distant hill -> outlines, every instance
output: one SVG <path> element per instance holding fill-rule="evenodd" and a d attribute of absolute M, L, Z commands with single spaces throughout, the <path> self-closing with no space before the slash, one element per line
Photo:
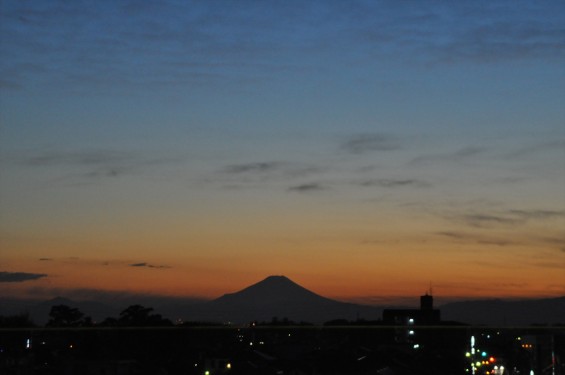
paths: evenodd
<path fill-rule="evenodd" d="M 251 321 L 269 322 L 275 317 L 280 321 L 286 318 L 297 323 L 303 321 L 317 324 L 336 319 L 355 320 L 359 318 L 367 320 L 379 320 L 382 316 L 383 306 L 371 306 L 340 302 L 319 295 L 301 286 L 284 276 L 270 276 L 265 279 L 239 291 L 230 293 L 211 301 L 186 298 L 129 294 L 119 298 L 76 301 L 60 297 L 44 301 L 0 297 L 0 315 L 6 316 L 27 313 L 36 324 L 43 325 L 47 322 L 49 312 L 52 306 L 61 304 L 78 309 L 98 322 L 108 317 L 118 318 L 120 312 L 130 305 L 137 304 L 153 308 L 154 312 L 174 321 L 180 318 L 186 321 L 247 323 Z M 466 323 L 505 326 L 516 326 L 536 324 L 565 324 L 565 297 L 555 298 L 511 301 L 498 299 L 455 302 L 439 306 L 442 320 Z"/>
<path fill-rule="evenodd" d="M 558 298 L 523 300 L 513 301 L 496 299 L 494 300 L 485 300 L 454 302 L 440 306 L 442 320 L 452 320 L 459 321 L 471 324 L 484 324 L 504 326 L 516 326 L 536 324 L 565 324 L 565 297 Z"/>
<path fill-rule="evenodd" d="M 0 315 L 16 315 L 24 313 L 29 315 L 30 319 L 36 324 L 43 325 L 48 322 L 50 309 L 56 305 L 66 305 L 73 308 L 77 308 L 87 316 L 89 316 L 95 321 L 100 321 L 109 316 L 117 316 L 119 312 L 118 308 L 96 301 L 75 301 L 62 297 L 57 297 L 49 300 L 43 301 L 28 299 L 0 298 Z"/>
<path fill-rule="evenodd" d="M 323 297 L 297 284 L 284 276 L 270 276 L 265 279 L 238 292 L 226 294 L 219 298 L 202 305 L 200 313 L 209 320 L 222 321 L 229 321 L 239 323 L 248 322 L 253 320 L 270 322 L 275 316 L 280 320 L 285 318 L 297 322 L 303 321 L 318 323 L 334 319 L 341 319 L 354 320 L 358 318 L 370 319 L 374 320 L 380 318 L 381 310 L 373 307 L 341 302 Z"/>

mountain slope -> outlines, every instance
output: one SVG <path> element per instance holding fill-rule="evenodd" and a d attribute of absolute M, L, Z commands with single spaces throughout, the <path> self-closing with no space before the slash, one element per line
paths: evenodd
<path fill-rule="evenodd" d="M 361 317 L 368 319 L 376 319 L 380 317 L 380 313 L 376 308 L 335 301 L 321 296 L 295 283 L 284 276 L 270 276 L 265 279 L 238 292 L 227 294 L 202 306 L 203 312 L 210 320 L 217 320 L 239 322 L 248 322 L 253 320 L 264 321 L 271 321 L 275 316 L 279 319 L 287 318 L 294 321 L 306 321 L 318 323 L 329 320 L 341 318 L 351 320 Z"/>

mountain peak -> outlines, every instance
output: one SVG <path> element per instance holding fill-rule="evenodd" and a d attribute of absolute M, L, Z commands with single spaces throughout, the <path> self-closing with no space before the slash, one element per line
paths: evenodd
<path fill-rule="evenodd" d="M 265 303 L 269 303 L 285 301 L 290 301 L 298 299 L 305 300 L 315 299 L 322 300 L 328 300 L 316 294 L 299 285 L 285 276 L 281 275 L 271 275 L 260 281 L 241 290 L 234 293 L 228 293 L 216 300 L 225 302 L 235 300 L 243 300 L 255 303 L 260 302 Z"/>
<path fill-rule="evenodd" d="M 281 275 L 271 275 L 267 277 L 266 276 L 265 280 L 274 279 L 282 279 L 291 280 L 286 277 L 287 276 Z"/>
<path fill-rule="evenodd" d="M 338 318 L 345 318 L 352 319 L 359 311 L 359 307 L 354 305 L 335 301 L 319 295 L 305 288 L 283 275 L 271 275 L 260 281 L 243 289 L 233 293 L 226 294 L 219 298 L 208 303 L 208 317 L 215 316 L 219 317 L 223 320 L 238 321 L 262 320 L 267 321 L 275 317 L 286 317 L 295 321 L 303 320 L 317 322 Z"/>
<path fill-rule="evenodd" d="M 298 285 L 298 284 L 295 283 L 287 277 L 283 275 L 270 275 L 260 282 L 259 283 L 267 282 L 268 283 L 290 283 Z"/>

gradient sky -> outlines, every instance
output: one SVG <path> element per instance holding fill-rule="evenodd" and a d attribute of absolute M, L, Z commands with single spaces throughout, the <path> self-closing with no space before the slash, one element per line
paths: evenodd
<path fill-rule="evenodd" d="M 438 298 L 565 296 L 565 3 L 561 1 L 106 1 L 2 1 L 0 5 L 0 294 L 25 297 L 82 296 L 97 292 L 145 293 L 212 298 L 244 287 L 272 274 L 282 274 L 324 296 L 368 302 L 421 295 L 430 285 Z"/>

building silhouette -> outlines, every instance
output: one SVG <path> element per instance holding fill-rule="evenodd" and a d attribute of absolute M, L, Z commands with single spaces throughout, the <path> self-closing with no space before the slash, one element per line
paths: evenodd
<path fill-rule="evenodd" d="M 383 310 L 383 323 L 391 325 L 404 325 L 408 326 L 421 325 L 435 325 L 441 322 L 440 309 L 434 309 L 433 304 L 433 296 L 427 293 L 420 297 L 420 309 L 387 309 Z"/>

